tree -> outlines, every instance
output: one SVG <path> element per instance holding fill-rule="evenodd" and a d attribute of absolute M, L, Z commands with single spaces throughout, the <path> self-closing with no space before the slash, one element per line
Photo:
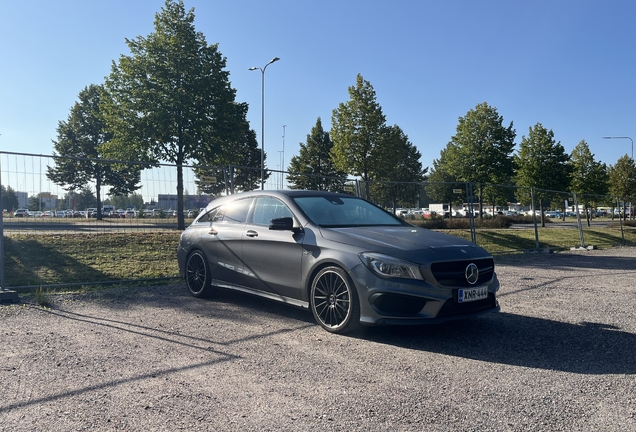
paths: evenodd
<path fill-rule="evenodd" d="M 80 189 L 78 195 L 78 200 L 77 205 L 78 209 L 84 210 L 88 208 L 98 208 L 98 210 L 101 210 L 98 205 L 96 196 L 88 185 Z"/>
<path fill-rule="evenodd" d="M 554 196 L 554 191 L 565 191 L 569 188 L 570 173 L 569 156 L 562 145 L 554 140 L 554 134 L 552 130 L 547 130 L 540 122 L 529 129 L 528 137 L 524 136 L 521 141 L 519 151 L 515 158 L 517 168 L 516 185 L 526 188 L 518 189 L 517 197 L 522 203 L 530 204 L 530 187 L 535 187 L 535 200 L 539 200 L 543 227 L 545 224 L 543 218 L 543 205 L 551 200 Z"/>
<path fill-rule="evenodd" d="M 113 206 L 117 209 L 125 209 L 129 208 L 138 209 L 142 209 L 144 204 L 143 197 L 141 194 L 135 192 L 129 195 L 123 195 L 113 196 L 110 201 Z"/>
<path fill-rule="evenodd" d="M 364 183 L 375 182 L 420 182 L 427 171 L 423 170 L 419 161 L 421 155 L 398 126 L 387 127 L 384 114 L 376 99 L 376 95 L 372 85 L 359 74 L 356 78 L 356 85 L 348 88 L 350 100 L 339 104 L 338 108 L 333 110 L 330 136 L 333 141 L 331 155 L 335 166 L 338 170 L 361 178 Z M 366 198 L 370 198 L 371 189 L 375 188 L 374 193 L 379 193 L 378 200 L 383 200 L 387 192 L 386 187 L 378 185 L 366 189 Z M 413 202 L 413 194 L 410 196 L 392 197 Z"/>
<path fill-rule="evenodd" d="M 452 205 L 458 203 L 459 195 L 454 193 L 454 189 L 460 188 L 458 183 L 457 185 L 457 178 L 451 173 L 446 170 L 449 166 L 446 160 L 448 152 L 447 148 L 440 151 L 440 158 L 433 161 L 433 168 L 429 176 L 428 180 L 430 183 L 427 188 L 427 194 L 434 200 L 439 203 L 449 203 L 449 216 L 452 216 Z M 462 190 L 465 185 L 461 185 Z"/>
<path fill-rule="evenodd" d="M 218 194 L 227 190 L 236 191 L 248 191 L 256 189 L 260 182 L 260 169 L 254 169 L 260 165 L 260 158 L 261 152 L 256 139 L 256 133 L 250 128 L 246 120 L 242 125 L 242 134 L 238 135 L 239 139 L 236 143 L 228 143 L 213 155 L 203 155 L 195 166 L 194 172 L 198 179 L 197 183 L 199 191 L 209 194 Z M 205 177 L 213 177 L 217 180 L 214 184 L 200 180 Z M 264 179 L 269 178 L 270 174 L 266 169 Z M 231 169 L 229 174 L 226 170 L 229 165 Z"/>
<path fill-rule="evenodd" d="M 385 125 L 385 117 L 380 106 L 376 103 L 376 95 L 372 85 L 359 74 L 356 78 L 356 85 L 348 88 L 350 100 L 345 103 L 340 103 L 337 109 L 333 110 L 332 117 L 331 138 L 333 142 L 331 153 L 336 168 L 351 175 L 358 176 L 364 181 L 372 180 L 375 173 L 375 168 L 380 161 L 376 161 L 373 156 L 374 150 L 382 142 Z"/>
<path fill-rule="evenodd" d="M 609 193 L 624 203 L 628 200 L 635 201 L 636 193 L 636 166 L 633 159 L 626 155 L 618 159 L 615 165 L 609 167 L 608 173 L 609 175 Z"/>
<path fill-rule="evenodd" d="M 34 195 L 29 197 L 28 199 L 27 208 L 30 212 L 40 211 L 44 210 L 43 208 L 42 201 L 40 198 L 39 193 L 38 195 Z"/>
<path fill-rule="evenodd" d="M 307 134 L 306 143 L 299 143 L 299 154 L 292 157 L 289 164 L 287 179 L 292 189 L 306 189 L 319 190 L 342 191 L 346 180 L 346 174 L 344 171 L 337 169 L 331 157 L 331 150 L 333 146 L 329 133 L 323 129 L 321 118 L 318 117 L 316 123 L 312 128 L 310 134 Z"/>
<path fill-rule="evenodd" d="M 373 183 L 370 188 L 376 202 L 385 203 L 390 202 L 394 208 L 398 202 L 403 207 L 415 207 L 419 196 L 420 187 L 419 183 L 423 182 L 428 168 L 423 169 L 420 160 L 422 155 L 413 144 L 409 141 L 408 137 L 399 126 L 395 125 L 391 127 L 384 127 L 378 144 L 371 153 L 375 162 Z M 396 188 L 396 182 L 401 183 Z M 405 186 L 410 183 L 410 187 Z"/>
<path fill-rule="evenodd" d="M 111 139 L 112 134 L 108 132 L 102 118 L 100 110 L 101 86 L 91 85 L 82 90 L 79 94 L 79 101 L 72 107 L 67 121 L 59 121 L 57 129 L 57 141 L 53 141 L 55 150 L 52 155 L 57 156 L 54 160 L 54 166 L 47 166 L 47 178 L 71 191 L 82 189 L 87 186 L 89 182 L 95 181 L 98 213 L 96 218 L 101 219 L 101 185 L 110 185 L 109 194 L 127 193 L 139 188 L 140 167 L 133 165 L 124 166 L 120 164 L 105 161 L 101 156 L 102 147 Z"/>
<path fill-rule="evenodd" d="M 595 160 L 585 140 L 581 140 L 573 150 L 570 156 L 570 190 L 577 194 L 577 201 L 582 202 L 585 207 L 588 226 L 590 226 L 590 211 L 592 207 L 596 207 L 600 195 L 604 195 L 608 193 L 607 172 L 607 168 L 605 164 Z"/>
<path fill-rule="evenodd" d="M 113 62 L 110 75 L 106 78 L 105 118 L 114 135 L 108 150 L 121 158 L 154 162 L 165 161 L 175 164 L 177 169 L 178 229 L 184 229 L 183 200 L 183 166 L 191 160 L 206 166 L 225 146 L 240 142 L 246 120 L 247 104 L 234 102 L 236 91 L 230 86 L 226 60 L 218 50 L 218 44 L 208 45 L 203 34 L 194 30 L 194 8 L 186 13 L 183 1 L 166 0 L 161 12 L 155 15 L 154 32 L 145 38 L 140 36 L 133 40 L 125 40 L 132 55 L 121 55 L 117 64 Z"/>
<path fill-rule="evenodd" d="M 509 182 L 514 174 L 513 152 L 516 133 L 511 122 L 507 128 L 503 124 L 503 117 L 499 115 L 496 109 L 484 102 L 469 111 L 464 117 L 460 117 L 456 132 L 447 145 L 446 149 L 447 153 L 444 162 L 444 170 L 452 175 L 458 180 L 464 182 L 478 182 L 478 189 L 481 213 L 484 194 L 483 188 L 485 184 L 505 184 Z"/>
<path fill-rule="evenodd" d="M 19 203 L 18 198 L 16 193 L 10 185 L 6 187 L 2 184 L 0 193 L 1 193 L 3 208 L 7 210 L 12 211 L 19 207 Z"/>

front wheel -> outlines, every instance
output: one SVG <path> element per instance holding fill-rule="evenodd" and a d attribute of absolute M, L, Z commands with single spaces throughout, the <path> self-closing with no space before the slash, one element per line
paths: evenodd
<path fill-rule="evenodd" d="M 212 293 L 211 278 L 209 267 L 209 265 L 203 253 L 197 250 L 191 253 L 186 260 L 185 271 L 185 278 L 187 286 L 192 295 L 196 297 L 207 297 Z"/>
<path fill-rule="evenodd" d="M 360 309 L 359 302 L 355 288 L 344 270 L 339 267 L 331 266 L 320 270 L 313 280 L 310 293 L 310 303 L 312 312 L 319 325 L 327 331 L 340 334 L 355 331 L 360 325 Z"/>

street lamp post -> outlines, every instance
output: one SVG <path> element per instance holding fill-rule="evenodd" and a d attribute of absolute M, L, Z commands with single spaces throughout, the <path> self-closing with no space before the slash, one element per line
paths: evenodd
<path fill-rule="evenodd" d="M 283 125 L 282 145 L 281 160 L 281 189 L 284 189 L 284 179 L 285 165 L 285 159 L 284 155 L 285 147 L 285 135 L 286 125 Z"/>
<path fill-rule="evenodd" d="M 634 155 L 633 151 L 634 143 L 632 138 L 627 136 L 606 136 L 601 138 L 606 139 L 629 139 L 631 142 L 631 158 L 634 159 Z"/>
<path fill-rule="evenodd" d="M 257 67 L 251 67 L 247 69 L 251 71 L 254 70 L 260 70 L 262 74 L 262 123 L 261 146 L 261 189 L 264 190 L 264 81 L 265 71 L 268 65 L 269 65 L 281 59 L 277 57 L 275 57 L 267 63 L 263 68 Z"/>

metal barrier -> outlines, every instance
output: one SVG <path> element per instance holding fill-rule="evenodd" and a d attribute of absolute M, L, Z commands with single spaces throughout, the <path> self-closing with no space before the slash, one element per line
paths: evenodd
<path fill-rule="evenodd" d="M 65 236 L 88 248 L 83 237 L 106 234 L 124 243 L 130 238 L 132 242 L 127 247 L 154 247 L 144 243 L 149 233 L 165 235 L 166 243 L 178 240 L 177 209 L 177 166 L 168 164 L 88 159 L 0 151 L 0 206 L 3 210 L 0 220 L 0 296 L 6 289 L 6 240 L 9 239 L 10 255 L 38 235 Z M 434 217 L 445 218 L 463 226 L 455 233 L 469 236 L 469 240 L 476 244 L 487 231 L 482 221 L 501 215 L 529 215 L 533 223 L 524 225 L 534 230 L 534 250 L 546 249 L 539 236 L 539 229 L 548 218 L 565 220 L 579 231 L 579 248 L 589 247 L 585 232 L 597 210 L 617 219 L 621 229 L 622 245 L 627 243 L 624 232 L 626 214 L 632 218 L 631 197 L 598 196 L 505 185 L 452 182 L 378 182 L 350 178 L 266 170 L 262 186 L 260 168 L 231 165 L 226 167 L 183 165 L 183 216 L 187 224 L 216 196 L 263 188 L 267 190 L 305 188 L 346 193 L 362 197 L 415 223 Z M 84 176 L 85 183 L 63 184 L 55 174 L 55 168 L 74 166 L 84 170 L 88 164 L 94 168 L 93 175 Z M 53 270 L 45 265 L 41 270 L 34 270 L 32 281 L 17 281 L 12 277 L 10 286 L 29 287 L 59 285 L 59 280 L 46 279 Z M 122 178 L 114 175 L 96 180 L 94 172 L 118 172 L 126 174 Z M 102 282 L 98 273 L 89 281 L 66 281 L 72 283 L 113 282 L 105 276 Z M 157 255 L 157 262 L 145 263 L 148 267 L 165 265 L 166 256 Z M 135 181 L 127 193 L 120 193 L 127 188 L 117 180 Z M 11 262 L 11 269 L 25 266 L 24 262 Z M 65 248 L 56 243 L 49 246 L 53 256 L 56 248 Z M 104 254 L 109 254 L 108 245 L 104 245 Z M 137 280 L 146 280 L 141 271 Z"/>

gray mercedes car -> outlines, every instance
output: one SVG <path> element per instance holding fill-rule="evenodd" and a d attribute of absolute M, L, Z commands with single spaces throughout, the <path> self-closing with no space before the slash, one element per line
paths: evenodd
<path fill-rule="evenodd" d="M 238 290 L 311 310 L 318 324 L 329 332 L 342 333 L 353 331 L 361 325 L 415 324 L 436 323 L 499 311 L 496 293 L 499 288 L 492 256 L 479 246 L 456 237 L 414 226 L 367 201 L 350 195 L 326 192 L 289 190 L 285 191 L 259 191 L 236 194 L 213 200 L 181 235 L 177 254 L 181 276 L 185 279 L 189 291 L 196 297 L 206 297 L 219 288 Z"/>

